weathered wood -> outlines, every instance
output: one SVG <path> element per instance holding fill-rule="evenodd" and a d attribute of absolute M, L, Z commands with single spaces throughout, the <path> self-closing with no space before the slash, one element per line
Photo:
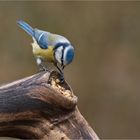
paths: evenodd
<path fill-rule="evenodd" d="M 30 139 L 40 139 L 44 140 L 49 139 L 49 140 L 80 139 L 89 139 L 98 140 L 98 137 L 82 116 L 78 110 L 76 106 L 77 102 L 77 97 L 73 93 L 71 89 L 66 82 L 60 83 L 59 80 L 60 74 L 54 71 L 52 72 L 42 72 L 26 78 L 4 85 L 0 87 L 0 136 L 7 136 L 19 138 Z"/>

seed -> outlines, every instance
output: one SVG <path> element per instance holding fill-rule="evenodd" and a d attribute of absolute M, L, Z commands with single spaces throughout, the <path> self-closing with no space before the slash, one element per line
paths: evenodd
<path fill-rule="evenodd" d="M 60 80 L 58 79 L 56 79 L 56 83 L 60 83 Z"/>

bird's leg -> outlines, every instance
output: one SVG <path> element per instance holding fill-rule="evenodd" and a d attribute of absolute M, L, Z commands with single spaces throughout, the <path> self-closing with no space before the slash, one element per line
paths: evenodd
<path fill-rule="evenodd" d="M 64 76 L 63 69 L 60 68 L 57 63 L 53 64 L 56 66 L 59 71 L 61 75 L 61 78 L 60 79 L 62 83 L 64 80 Z"/>
<path fill-rule="evenodd" d="M 44 64 L 43 60 L 41 59 L 43 58 L 38 57 L 37 59 L 36 57 L 36 61 L 39 68 L 39 72 L 44 71 L 48 71 L 48 70 Z"/>

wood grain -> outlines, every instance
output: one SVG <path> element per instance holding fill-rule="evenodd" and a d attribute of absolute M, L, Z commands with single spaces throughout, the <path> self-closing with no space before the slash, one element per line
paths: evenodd
<path fill-rule="evenodd" d="M 37 139 L 48 140 L 46 139 L 53 140 L 58 140 L 83 139 L 87 139 L 98 140 L 99 138 L 86 121 L 80 113 L 77 107 L 77 97 L 74 95 L 72 90 L 65 80 L 63 83 L 59 82 L 60 75 L 55 71 L 50 72 L 42 72 L 26 78 L 4 85 L 0 86 L 0 137 L 12 137 L 24 139 Z"/>

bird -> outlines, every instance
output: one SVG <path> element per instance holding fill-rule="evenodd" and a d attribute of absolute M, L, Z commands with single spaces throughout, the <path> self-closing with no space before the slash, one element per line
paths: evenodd
<path fill-rule="evenodd" d="M 63 80 L 64 79 L 64 75 L 63 71 L 65 67 L 66 66 L 72 62 L 74 57 L 74 48 L 73 46 L 68 39 L 63 36 L 46 31 L 31 27 L 29 24 L 22 20 L 18 20 L 17 23 L 19 27 L 20 27 L 32 37 L 33 41 L 33 43 L 31 43 L 32 47 L 32 51 L 34 56 L 35 56 L 36 62 L 39 67 L 39 69 L 44 71 L 48 70 L 45 64 L 45 63 L 50 62 L 48 63 L 53 63 L 54 65 L 59 71 L 61 75 L 61 79 Z"/>

